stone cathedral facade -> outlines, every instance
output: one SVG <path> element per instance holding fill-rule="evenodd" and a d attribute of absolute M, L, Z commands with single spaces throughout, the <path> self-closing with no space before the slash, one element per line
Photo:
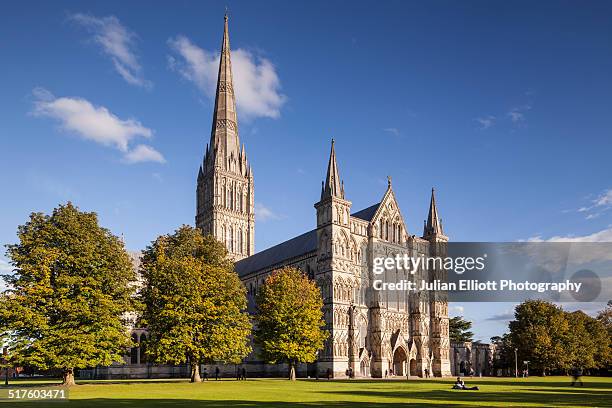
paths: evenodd
<path fill-rule="evenodd" d="M 224 30 L 210 140 L 198 172 L 196 195 L 196 227 L 225 243 L 238 273 L 248 290 L 249 307 L 253 308 L 255 295 L 269 273 L 283 266 L 294 266 L 307 274 L 319 284 L 324 300 L 324 317 L 330 336 L 316 363 L 300 367 L 301 374 L 323 375 L 330 369 L 334 376 L 343 376 L 350 368 L 356 376 L 381 378 L 386 374 L 423 376 L 426 370 L 434 376 L 450 376 L 448 310 L 445 293 L 431 292 L 416 293 L 375 291 L 372 287 L 372 263 L 374 258 L 406 253 L 410 256 L 441 256 L 448 238 L 444 234 L 433 191 L 422 236 L 411 235 L 406 225 L 395 196 L 390 177 L 386 191 L 374 205 L 359 211 L 354 211 L 341 181 L 334 141 L 332 141 L 326 176 L 313 212 L 315 229 L 255 254 L 254 233 L 254 179 L 244 146 L 240 144 L 232 75 L 228 23 L 226 16 Z M 246 363 L 251 374 L 274 375 L 279 371 L 259 360 L 255 351 Z M 403 270 L 386 271 L 386 281 L 416 279 Z M 443 278 L 441 271 L 417 271 L 417 277 L 426 279 Z"/>

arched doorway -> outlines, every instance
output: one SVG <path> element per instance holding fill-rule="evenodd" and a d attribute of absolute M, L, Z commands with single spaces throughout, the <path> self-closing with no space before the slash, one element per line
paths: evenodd
<path fill-rule="evenodd" d="M 369 358 L 366 356 L 361 360 L 360 365 L 360 376 L 365 377 L 369 377 L 370 375 L 370 367 Z"/>
<path fill-rule="evenodd" d="M 394 353 L 393 358 L 393 374 L 396 376 L 405 376 L 405 370 L 407 358 L 406 352 L 402 347 L 398 347 Z"/>
<path fill-rule="evenodd" d="M 418 376 L 417 365 L 416 359 L 411 359 L 409 365 L 410 372 L 410 376 Z"/>

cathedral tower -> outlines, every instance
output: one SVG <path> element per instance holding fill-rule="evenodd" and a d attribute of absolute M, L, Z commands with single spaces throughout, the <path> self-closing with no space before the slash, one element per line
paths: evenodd
<path fill-rule="evenodd" d="M 232 75 L 228 26 L 228 18 L 226 14 L 218 75 L 210 141 L 206 148 L 203 162 L 200 166 L 197 181 L 197 190 L 196 227 L 201 229 L 204 234 L 209 234 L 225 244 L 231 257 L 236 261 L 254 254 L 254 194 L 253 173 L 247 159 L 244 145 L 240 146 L 234 89 Z"/>
<path fill-rule="evenodd" d="M 449 330 L 448 307 L 448 299 L 446 291 L 431 291 L 429 299 L 430 303 L 431 343 L 431 355 L 432 371 L 435 376 L 451 376 L 449 355 L 450 345 Z M 430 249 L 429 257 L 445 257 L 447 253 L 447 248 L 448 238 L 444 233 L 441 220 L 438 213 L 435 196 L 435 190 L 432 188 L 428 217 L 424 224 L 423 238 L 429 241 Z M 434 270 L 431 279 L 437 279 L 447 282 L 447 274 L 445 270 Z"/>
<path fill-rule="evenodd" d="M 326 282 L 327 291 L 324 291 L 324 304 L 323 308 L 327 330 L 330 334 L 323 350 L 319 353 L 318 366 L 319 370 L 323 373 L 330 369 L 334 376 L 343 374 L 349 367 L 349 327 L 347 318 L 352 304 L 346 290 L 339 290 L 339 282 L 344 282 L 354 276 L 349 268 L 351 260 L 351 249 L 356 248 L 350 245 L 351 241 L 351 233 L 350 218 L 351 202 L 345 199 L 344 186 L 341 180 L 336 159 L 335 143 L 332 139 L 326 178 L 321 187 L 320 201 L 315 204 L 317 215 L 317 271 L 315 276 L 318 281 Z"/>

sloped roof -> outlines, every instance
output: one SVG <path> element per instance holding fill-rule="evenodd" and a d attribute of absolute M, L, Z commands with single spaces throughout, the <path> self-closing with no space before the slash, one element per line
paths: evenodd
<path fill-rule="evenodd" d="M 361 219 L 367 221 L 371 221 L 373 217 L 380 205 L 380 202 L 369 207 L 352 214 L 350 215 L 353 217 Z"/>
<path fill-rule="evenodd" d="M 317 248 L 317 235 L 315 229 L 310 231 L 250 256 L 235 263 L 235 269 L 239 276 L 242 276 L 252 272 L 260 270 L 280 263 L 284 261 L 316 250 Z"/>

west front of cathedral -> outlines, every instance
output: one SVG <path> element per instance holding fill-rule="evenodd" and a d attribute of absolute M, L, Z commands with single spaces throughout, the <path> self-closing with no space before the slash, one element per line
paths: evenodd
<path fill-rule="evenodd" d="M 316 281 L 323 294 L 325 327 L 330 335 L 316 363 L 300 366 L 301 374 L 342 377 L 350 370 L 356 377 L 424 376 L 426 371 L 433 376 L 450 376 L 448 310 L 445 292 L 393 292 L 375 291 L 372 287 L 372 262 L 375 257 L 405 254 L 415 257 L 440 255 L 448 238 L 444 235 L 433 192 L 430 199 L 429 212 L 422 237 L 409 234 L 389 179 L 388 186 L 377 203 L 362 210 L 354 211 L 340 176 L 335 144 L 332 140 L 327 172 L 312 216 L 317 228 L 255 254 L 254 175 L 248 160 L 245 146 L 240 144 L 231 62 L 228 23 L 226 16 L 221 52 L 211 134 L 197 177 L 196 202 L 196 226 L 225 244 L 230 255 L 236 262 L 234 267 L 247 288 L 250 309 L 254 309 L 254 297 L 268 274 L 283 266 L 296 267 Z M 251 375 L 274 375 L 280 369 L 260 361 L 255 350 L 245 363 Z M 386 271 L 387 280 L 416 279 L 403 270 Z M 438 271 L 417 271 L 428 281 L 439 277 Z"/>

